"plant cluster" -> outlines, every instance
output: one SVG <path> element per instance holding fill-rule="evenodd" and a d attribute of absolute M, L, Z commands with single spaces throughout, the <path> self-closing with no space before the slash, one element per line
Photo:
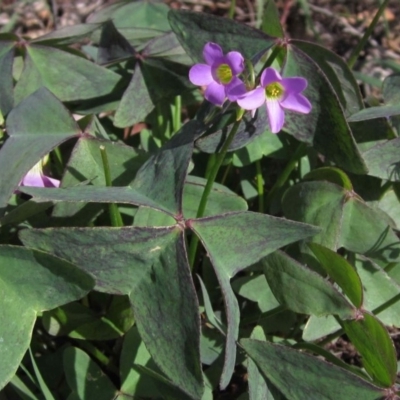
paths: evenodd
<path fill-rule="evenodd" d="M 97 12 L 87 23 L 62 29 L 32 40 L 9 33 L 0 33 L 0 122 L 3 128 L 0 153 L 0 357 L 0 387 L 9 399 L 142 399 L 209 400 L 226 390 L 231 399 L 288 399 L 374 400 L 398 398 L 397 357 L 389 327 L 400 328 L 400 188 L 399 184 L 400 146 L 400 76 L 392 73 L 382 84 L 383 105 L 366 107 L 349 63 L 318 44 L 284 37 L 274 1 L 267 2 L 260 31 L 226 18 L 172 9 L 161 3 L 121 0 Z M 361 365 L 348 365 L 326 348 L 344 334 L 361 356 Z M 363 47 L 365 36 L 350 58 L 354 61 Z M 386 6 L 383 1 L 371 29 Z M 240 379 L 236 393 L 231 382 Z"/>

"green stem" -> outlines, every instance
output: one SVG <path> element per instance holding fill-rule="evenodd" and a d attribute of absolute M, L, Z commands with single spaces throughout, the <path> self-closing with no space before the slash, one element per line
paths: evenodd
<path fill-rule="evenodd" d="M 233 19 L 235 12 L 236 0 L 231 0 L 230 6 L 228 14 L 228 18 Z"/>
<path fill-rule="evenodd" d="M 179 95 L 175 97 L 174 111 L 173 114 L 173 132 L 176 133 L 181 127 L 181 115 L 182 105 L 181 96 Z"/>
<path fill-rule="evenodd" d="M 281 50 L 281 46 L 277 45 L 275 45 L 270 55 L 266 61 L 263 67 L 260 71 L 262 71 L 267 68 L 271 66 L 273 62 Z"/>
<path fill-rule="evenodd" d="M 101 145 L 100 150 L 103 166 L 105 178 L 106 186 L 111 188 L 112 182 L 110 168 L 107 153 L 105 147 Z M 112 226 L 117 227 L 122 227 L 123 223 L 121 215 L 118 208 L 117 204 L 111 203 L 109 206 L 109 210 L 111 222 Z"/>
<path fill-rule="evenodd" d="M 258 207 L 260 213 L 264 213 L 264 182 L 262 174 L 261 164 L 260 160 L 257 160 L 255 164 L 256 164 L 256 168 L 257 172 L 256 175 L 257 189 L 259 202 Z"/>
<path fill-rule="evenodd" d="M 63 173 L 63 161 L 61 152 L 59 147 L 57 147 L 53 150 L 53 154 L 55 155 L 54 159 L 55 165 L 57 172 L 61 177 Z"/>
<path fill-rule="evenodd" d="M 204 215 L 208 199 L 214 182 L 228 150 L 238 130 L 241 121 L 237 120 L 233 125 L 231 130 L 220 151 L 216 156 L 214 161 L 208 174 L 207 182 L 202 195 L 197 213 L 196 218 L 200 218 Z M 191 268 L 193 269 L 196 256 L 199 239 L 195 234 L 191 240 L 188 257 Z"/>
<path fill-rule="evenodd" d="M 304 143 L 300 143 L 300 144 L 286 166 L 279 176 L 275 183 L 271 189 L 268 193 L 265 200 L 265 210 L 269 207 L 272 200 L 277 191 L 284 186 L 290 175 L 296 166 L 300 158 L 304 156 L 306 146 Z"/>
<path fill-rule="evenodd" d="M 230 170 L 232 166 L 232 162 L 230 162 L 228 166 L 226 168 L 220 183 L 224 185 L 227 178 L 229 174 Z"/>
<path fill-rule="evenodd" d="M 354 65 L 360 53 L 366 44 L 374 29 L 385 9 L 389 1 L 390 0 L 384 0 L 381 4 L 378 10 L 371 23 L 358 43 L 351 54 L 347 63 L 349 67 L 349 68 L 353 68 Z"/>
<path fill-rule="evenodd" d="M 210 172 L 215 162 L 216 158 L 216 154 L 214 153 L 209 156 L 206 168 L 205 174 L 205 178 L 208 179 L 210 174 Z"/>
<path fill-rule="evenodd" d="M 78 346 L 90 354 L 101 364 L 105 366 L 111 371 L 117 375 L 118 375 L 119 372 L 117 368 L 111 363 L 109 358 L 105 355 L 95 346 L 90 342 L 86 340 L 81 340 L 77 340 Z M 80 338 L 84 339 L 84 337 Z"/>

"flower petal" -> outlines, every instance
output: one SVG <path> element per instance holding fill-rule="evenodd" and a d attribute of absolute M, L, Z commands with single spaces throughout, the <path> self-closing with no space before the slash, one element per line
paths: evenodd
<path fill-rule="evenodd" d="M 45 187 L 45 184 L 43 180 L 43 176 L 41 173 L 34 171 L 29 171 L 24 177 L 20 183 L 20 186 L 26 186 L 41 187 Z"/>
<path fill-rule="evenodd" d="M 223 85 L 216 82 L 211 82 L 213 83 L 209 84 L 205 92 L 205 98 L 210 102 L 218 106 L 222 106 L 224 102 L 226 97 L 225 92 L 225 88 Z"/>
<path fill-rule="evenodd" d="M 194 64 L 196 65 L 192 66 L 189 72 L 189 79 L 192 84 L 200 86 L 207 85 L 214 81 L 211 73 L 211 68 L 209 65 L 203 64 Z"/>
<path fill-rule="evenodd" d="M 284 122 L 284 111 L 281 106 L 278 100 L 271 100 L 267 99 L 266 103 L 270 129 L 272 133 L 277 133 L 282 129 Z"/>
<path fill-rule="evenodd" d="M 244 59 L 240 52 L 234 51 L 231 52 L 227 53 L 225 57 L 227 63 L 231 68 L 233 75 L 238 75 L 243 72 L 244 68 Z"/>
<path fill-rule="evenodd" d="M 297 77 L 291 77 L 289 78 L 283 78 L 281 83 L 285 89 L 286 94 L 287 93 L 299 93 L 303 91 L 307 87 L 308 83 L 306 79 L 305 78 Z"/>
<path fill-rule="evenodd" d="M 235 101 L 240 97 L 246 94 L 246 87 L 242 80 L 236 77 L 234 77 L 231 82 L 227 85 L 225 87 L 226 94 L 229 100 L 231 101 Z"/>
<path fill-rule="evenodd" d="M 204 47 L 203 52 L 203 57 L 206 62 L 208 65 L 212 65 L 216 60 L 222 57 L 223 57 L 223 52 L 221 47 L 217 44 L 212 42 L 208 42 Z"/>
<path fill-rule="evenodd" d="M 299 112 L 300 113 L 307 114 L 311 111 L 312 107 L 311 103 L 309 101 L 306 97 L 301 94 L 297 93 L 289 93 L 284 99 L 280 101 L 280 105 L 286 109 L 293 111 Z"/>
<path fill-rule="evenodd" d="M 266 100 L 265 92 L 264 88 L 260 87 L 248 92 L 239 98 L 237 100 L 238 105 L 242 108 L 246 110 L 254 110 L 261 106 Z"/>
<path fill-rule="evenodd" d="M 282 78 L 278 71 L 271 67 L 267 67 L 263 72 L 260 78 L 260 82 L 262 87 L 265 87 L 270 84 L 276 82 L 281 82 Z"/>
<path fill-rule="evenodd" d="M 45 187 L 53 187 L 58 188 L 60 185 L 60 181 L 56 179 L 51 178 L 47 176 L 43 175 L 42 177 L 43 181 Z"/>

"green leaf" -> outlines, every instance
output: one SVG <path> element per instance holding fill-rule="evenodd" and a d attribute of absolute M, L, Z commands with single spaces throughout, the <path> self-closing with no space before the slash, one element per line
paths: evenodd
<path fill-rule="evenodd" d="M 352 115 L 364 107 L 359 87 L 355 78 L 352 72 L 343 59 L 328 49 L 314 43 L 297 40 L 291 40 L 290 43 L 302 51 L 316 63 L 332 86 L 337 96 L 346 116 Z"/>
<path fill-rule="evenodd" d="M 395 105 L 387 105 L 371 107 L 360 111 L 352 115 L 348 118 L 348 122 L 354 122 L 367 120 L 379 118 L 385 118 L 397 115 L 400 115 L 400 104 Z"/>
<path fill-rule="evenodd" d="M 150 96 L 149 89 L 144 81 L 143 72 L 139 62 L 137 62 L 130 82 L 122 97 L 114 118 L 114 125 L 118 127 L 127 127 L 144 120 L 147 115 L 153 110 L 155 106 L 152 101 Z M 135 105 L 134 113 L 132 111 L 132 105 Z"/>
<path fill-rule="evenodd" d="M 386 191 L 380 199 L 378 203 L 379 209 L 383 210 L 392 220 L 394 223 L 393 227 L 398 230 L 400 229 L 400 204 L 398 196 L 395 190 L 389 189 L 391 190 Z"/>
<path fill-rule="evenodd" d="M 100 41 L 98 51 L 98 57 L 97 62 L 100 64 L 106 64 L 112 62 L 125 60 L 131 58 L 135 56 L 135 51 L 129 43 L 118 31 L 111 20 L 109 20 L 104 23 L 102 27 Z"/>
<path fill-rule="evenodd" d="M 104 169 L 100 151 L 100 146 L 104 146 L 109 161 L 111 178 L 113 186 L 126 186 L 132 183 L 137 172 L 149 155 L 134 150 L 131 146 L 127 146 L 119 142 L 112 142 L 109 140 L 102 140 L 92 137 L 81 137 L 77 142 L 68 161 L 61 183 L 61 187 L 74 187 L 89 182 L 95 186 L 105 186 L 105 182 Z M 98 214 L 103 210 L 104 206 L 100 205 L 65 202 L 60 202 L 55 205 L 52 215 L 60 220 L 61 218 L 63 224 L 69 226 L 85 226 Z"/>
<path fill-rule="evenodd" d="M 257 112 L 254 118 L 250 115 L 249 111 L 242 119 L 237 132 L 228 150 L 232 151 L 240 149 L 247 145 L 265 133 L 270 134 L 268 126 L 268 117 L 265 107 L 260 107 Z M 196 142 L 196 147 L 202 151 L 208 153 L 216 153 L 221 146 L 226 138 L 226 134 L 232 129 L 232 125 L 226 125 L 227 118 L 235 116 L 235 111 L 231 110 L 221 115 L 213 124 L 213 129 L 218 128 L 222 125 L 222 129 L 219 129 L 212 133 L 200 137 Z"/>
<path fill-rule="evenodd" d="M 287 159 L 289 154 L 286 144 L 286 139 L 282 134 L 278 135 L 271 134 L 268 130 L 256 137 L 245 146 L 238 150 L 234 153 L 232 162 L 234 166 L 239 167 L 250 165 L 256 161 L 261 160 L 264 156 L 268 156 L 272 158 L 280 158 Z"/>
<path fill-rule="evenodd" d="M 46 253 L 17 246 L 0 246 L 0 282 L 3 306 L 0 312 L 0 318 L 2 322 L 0 329 L 0 344 L 2 348 L 2 362 L 0 368 L 0 388 L 4 387 L 7 382 L 13 377 L 30 343 L 33 326 L 38 312 L 51 309 L 83 297 L 93 288 L 93 279 L 70 263 Z"/>
<path fill-rule="evenodd" d="M 79 134 L 80 130 L 66 108 L 47 89 L 42 88 L 27 98 L 11 111 L 6 122 L 8 138 L 0 151 L 0 168 L 2 172 L 0 179 L 0 209 L 6 205 L 9 199 L 23 177 L 39 160 L 55 147 L 69 138 Z"/>
<path fill-rule="evenodd" d="M 382 87 L 382 91 L 385 103 L 388 104 L 396 104 L 400 103 L 399 88 L 400 90 L 400 73 L 395 73 L 386 77 L 383 82 Z"/>
<path fill-rule="evenodd" d="M 272 310 L 279 306 L 279 302 L 278 302 L 273 294 L 264 274 L 259 275 L 240 277 L 236 279 L 232 282 L 232 286 L 236 293 L 245 298 L 252 301 L 257 302 L 261 312 L 267 312 Z"/>
<path fill-rule="evenodd" d="M 95 277 L 97 290 L 109 293 L 129 295 L 139 332 L 149 352 L 158 366 L 177 388 L 196 399 L 200 398 L 203 391 L 203 380 L 200 365 L 199 343 L 200 331 L 197 298 L 186 256 L 185 239 L 180 228 L 174 226 L 166 228 L 73 228 L 34 230 L 27 230 L 21 233 L 21 239 L 25 244 L 46 249 L 72 262 Z"/>
<path fill-rule="evenodd" d="M 400 138 L 396 138 L 394 139 L 385 141 L 384 143 L 379 143 L 364 152 L 363 157 L 369 169 L 369 175 L 378 177 L 385 180 L 396 181 L 400 181 Z"/>
<path fill-rule="evenodd" d="M 102 96 L 109 94 L 113 91 L 120 80 L 120 76 L 113 72 L 97 65 L 89 61 L 84 58 L 59 49 L 40 45 L 28 45 L 26 49 L 25 64 L 23 72 L 15 88 L 15 101 L 18 103 L 41 87 L 44 86 L 62 101 L 70 101 L 85 100 Z"/>
<path fill-rule="evenodd" d="M 290 219 L 304 222 L 318 226 L 322 229 L 321 232 L 313 237 L 313 242 L 316 242 L 334 250 L 338 249 L 338 243 L 340 236 L 341 229 L 342 207 L 345 194 L 345 190 L 337 185 L 326 182 L 316 181 L 302 183 L 291 187 L 285 192 L 282 203 L 283 210 L 286 217 Z"/>
<path fill-rule="evenodd" d="M 107 308 L 100 315 L 89 308 L 75 302 L 44 313 L 42 319 L 43 326 L 52 336 L 62 336 L 67 335 L 72 338 L 91 340 L 109 340 L 117 338 L 125 334 L 134 322 L 133 314 L 130 303 L 126 296 L 112 296 L 110 301 L 110 296 L 106 296 Z"/>
<path fill-rule="evenodd" d="M 359 151 L 349 126 L 346 121 L 343 110 L 338 99 L 325 75 L 318 65 L 304 52 L 294 46 L 288 46 L 287 55 L 283 70 L 284 77 L 299 76 L 308 79 L 308 86 L 304 93 L 313 106 L 312 111 L 307 115 L 291 112 L 286 113 L 284 130 L 296 137 L 300 141 L 313 144 L 314 148 L 342 168 L 355 173 L 364 174 L 368 171 Z M 331 127 L 327 131 L 326 126 Z"/>
<path fill-rule="evenodd" d="M 55 46 L 65 46 L 75 44 L 79 41 L 88 37 L 92 34 L 97 30 L 101 28 L 101 24 L 93 24 L 85 23 L 83 24 L 78 24 L 70 26 L 61 27 L 61 28 L 44 35 L 38 37 L 30 41 L 30 43 L 39 43 L 44 45 Z"/>
<path fill-rule="evenodd" d="M 281 251 L 277 251 L 263 259 L 264 272 L 272 291 L 277 299 L 281 304 L 298 313 L 322 316 L 332 314 L 340 316 L 343 320 L 354 316 L 355 309 L 351 305 L 337 289 L 320 275 L 299 263 Z"/>
<path fill-rule="evenodd" d="M 246 211 L 248 206 L 246 201 L 230 190 L 226 187 L 217 183 L 216 182 L 213 186 L 209 196 L 204 216 L 211 216 L 233 211 Z M 194 218 L 195 219 L 202 194 L 207 181 L 203 178 L 192 176 L 187 176 L 183 193 L 183 214 L 185 219 Z"/>
<path fill-rule="evenodd" d="M 250 357 L 248 360 L 248 373 L 249 395 L 249 400 L 261 400 L 268 399 L 271 395 L 266 382 L 262 375 L 259 371 L 257 366 L 253 360 Z M 261 326 L 256 326 L 253 330 L 250 337 L 252 339 L 263 341 L 267 340 Z"/>
<path fill-rule="evenodd" d="M 150 378 L 147 374 L 144 374 L 137 370 L 136 365 L 146 366 L 151 369 L 157 369 L 139 334 L 137 327 L 133 326 L 124 337 L 120 359 L 120 363 L 121 391 L 132 396 L 156 398 L 160 395 L 154 384 L 154 380 Z"/>
<path fill-rule="evenodd" d="M 184 184 L 192 154 L 193 148 L 193 140 L 204 131 L 203 124 L 195 120 L 191 120 L 182 127 L 180 131 L 176 134 L 154 155 L 144 164 L 137 174 L 132 186 L 135 189 L 146 195 L 174 214 L 182 214 L 182 196 Z"/>
<path fill-rule="evenodd" d="M 208 294 L 207 289 L 202 280 L 200 276 L 197 276 L 199 281 L 202 294 L 203 298 L 204 307 L 207 319 L 208 319 L 209 323 L 217 329 L 224 335 L 226 334 L 226 329 L 225 325 L 221 322 L 215 314 Z"/>
<path fill-rule="evenodd" d="M 335 184 L 342 187 L 347 190 L 353 190 L 353 187 L 351 181 L 348 176 L 344 172 L 337 168 L 331 167 L 321 167 L 323 168 L 318 168 L 311 171 L 305 175 L 303 179 L 307 181 L 311 180 L 312 181 L 327 181 Z"/>
<path fill-rule="evenodd" d="M 160 210 L 165 212 L 171 214 L 170 210 L 166 208 L 162 205 L 154 201 L 131 187 L 108 187 L 86 186 L 77 186 L 79 187 L 61 188 L 22 187 L 17 190 L 30 195 L 33 196 L 34 200 L 39 202 L 48 201 L 59 202 L 90 203 L 88 202 L 99 203 L 116 203 L 142 205 Z"/>
<path fill-rule="evenodd" d="M 361 307 L 363 303 L 363 290 L 362 283 L 359 276 L 353 266 L 345 259 L 338 254 L 327 248 L 315 243 L 308 243 L 308 245 L 330 277 L 341 287 L 343 291 L 357 308 Z"/>
<path fill-rule="evenodd" d="M 265 33 L 273 37 L 277 37 L 282 38 L 284 37 L 284 32 L 280 22 L 279 13 L 277 6 L 274 0 L 267 0 L 264 10 L 260 29 Z"/>
<path fill-rule="evenodd" d="M 163 59 L 167 59 L 185 65 L 191 65 L 192 63 L 191 59 L 186 53 L 180 44 L 174 32 L 169 32 L 155 38 L 148 42 L 143 50 L 142 54 L 146 57 L 158 57 Z"/>
<path fill-rule="evenodd" d="M 133 2 L 129 0 L 120 0 L 100 10 L 90 17 L 89 22 L 104 22 L 111 19 L 116 27 L 118 29 L 126 27 L 135 28 L 149 28 L 164 31 L 170 30 L 167 18 L 169 7 L 162 3 L 139 1 Z"/>
<path fill-rule="evenodd" d="M 31 200 L 30 200 L 23 203 L 12 210 L 0 219 L 0 225 L 4 226 L 8 224 L 18 224 L 26 220 L 31 217 L 40 213 L 50 208 L 54 204 L 51 202 L 45 202 L 37 203 Z"/>
<path fill-rule="evenodd" d="M 283 208 L 285 216 L 291 219 L 319 226 L 323 229 L 322 233 L 313 237 L 313 241 L 331 249 L 335 251 L 342 246 L 353 252 L 364 254 L 370 257 L 390 262 L 400 260 L 400 242 L 388 223 L 388 218 L 382 211 L 370 207 L 351 190 L 348 191 L 332 183 L 316 181 L 302 183 L 291 187 L 286 192 L 283 199 Z"/>
<path fill-rule="evenodd" d="M 63 360 L 66 380 L 73 393 L 73 399 L 90 399 L 107 400 L 115 398 L 117 391 L 113 384 L 108 377 L 92 359 L 84 352 L 78 348 L 74 347 L 67 347 L 64 352 Z"/>
<path fill-rule="evenodd" d="M 400 303 L 399 301 L 400 287 L 392 277 L 387 274 L 384 270 L 371 260 L 364 257 L 357 257 L 355 265 L 364 287 L 364 309 L 376 313 L 379 309 L 378 317 L 385 325 L 399 327 L 400 325 Z M 389 303 L 391 306 L 379 311 L 382 306 Z M 397 299 L 397 302 L 392 302 Z"/>
<path fill-rule="evenodd" d="M 238 272 L 279 248 L 302 239 L 312 236 L 319 232 L 318 228 L 305 224 L 301 224 L 281 218 L 246 211 L 228 213 L 210 217 L 190 220 L 186 222 L 200 238 L 206 248 L 214 266 L 220 272 L 231 278 Z"/>
<path fill-rule="evenodd" d="M 3 116 L 7 114 L 12 108 L 14 103 L 13 86 L 13 71 L 14 51 L 14 47 L 15 43 L 7 41 L 0 41 L 0 68 L 1 72 L 0 83 L 0 111 Z"/>
<path fill-rule="evenodd" d="M 29 347 L 29 353 L 34 372 L 39 385 L 40 389 L 44 396 L 46 400 L 55 400 L 54 396 L 53 396 L 48 387 L 41 374 L 39 369 L 36 364 L 34 357 L 33 357 L 31 349 Z"/>
<path fill-rule="evenodd" d="M 321 400 L 356 400 L 360 399 L 367 400 L 376 400 L 384 396 L 384 391 L 359 377 L 336 366 L 309 355 L 281 345 L 249 339 L 242 339 L 240 342 L 244 349 L 257 365 L 262 373 L 266 377 L 290 400 L 300 400 L 316 397 Z"/>
<path fill-rule="evenodd" d="M 195 62 L 204 62 L 202 55 L 204 45 L 208 42 L 214 42 L 219 44 L 222 48 L 224 52 L 235 51 L 239 51 L 246 59 L 251 59 L 258 55 L 265 52 L 276 43 L 276 39 L 271 37 L 260 31 L 239 23 L 230 19 L 223 18 L 212 15 L 184 10 L 177 10 L 171 9 L 168 14 L 168 18 L 172 29 L 174 31 L 186 52 L 192 57 Z"/>
<path fill-rule="evenodd" d="M 240 317 L 238 303 L 230 284 L 230 280 L 237 272 L 254 263 L 278 248 L 301 239 L 314 235 L 317 231 L 313 226 L 298 224 L 291 221 L 257 213 L 247 212 L 234 212 L 200 219 L 188 220 L 187 223 L 190 227 L 200 238 L 208 254 L 213 265 L 224 296 L 228 323 L 224 368 L 220 383 L 220 388 L 225 388 L 231 379 L 236 357 L 236 341 L 238 337 L 238 329 Z"/>
<path fill-rule="evenodd" d="M 397 358 L 395 348 L 393 342 L 383 324 L 374 316 L 364 311 L 358 320 L 343 321 L 343 327 L 350 340 L 361 354 L 364 367 L 375 383 L 384 387 L 390 387 L 396 382 L 397 362 Z"/>
<path fill-rule="evenodd" d="M 370 207 L 360 199 L 356 197 L 351 197 L 344 203 L 342 222 L 342 229 L 340 241 L 340 245 L 353 252 L 363 254 L 371 258 L 391 262 L 400 260 L 400 243 L 397 236 L 388 224 L 386 217 L 379 209 L 374 209 Z"/>
<path fill-rule="evenodd" d="M 341 329 L 339 324 L 334 316 L 331 315 L 327 316 L 319 317 L 312 315 L 308 320 L 304 328 L 302 337 L 304 341 L 313 342 L 328 335 Z"/>

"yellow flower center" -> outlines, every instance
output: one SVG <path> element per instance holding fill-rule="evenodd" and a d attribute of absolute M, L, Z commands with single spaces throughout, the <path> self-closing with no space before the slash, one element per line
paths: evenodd
<path fill-rule="evenodd" d="M 232 71 L 229 65 L 227 64 L 223 64 L 219 65 L 216 71 L 216 74 L 221 84 L 228 84 L 232 80 L 233 74 L 232 76 Z"/>
<path fill-rule="evenodd" d="M 270 99 L 279 99 L 283 96 L 284 92 L 284 88 L 283 87 L 280 83 L 276 82 L 270 84 L 265 87 L 265 93 L 267 98 Z"/>

